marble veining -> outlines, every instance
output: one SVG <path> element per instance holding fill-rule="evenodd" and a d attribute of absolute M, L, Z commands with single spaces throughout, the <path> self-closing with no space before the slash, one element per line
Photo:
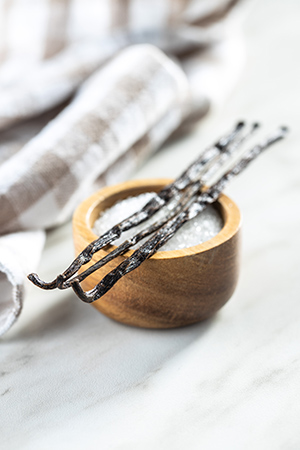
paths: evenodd
<path fill-rule="evenodd" d="M 299 98 L 300 65 L 295 61 L 300 35 L 296 20 L 300 4 L 294 0 L 282 1 L 257 2 L 245 24 L 248 52 L 248 65 L 241 81 L 234 94 L 222 110 L 214 110 L 193 134 L 166 146 L 135 175 L 139 178 L 176 176 L 181 171 L 183 158 L 186 164 L 193 160 L 199 149 L 214 140 L 217 130 L 224 131 L 241 115 L 264 122 L 270 131 L 281 122 L 290 125 L 291 132 L 285 143 L 269 151 L 231 185 L 226 192 L 240 207 L 243 217 L 243 242 L 240 280 L 235 295 L 212 320 L 186 328 L 162 331 L 138 329 L 119 324 L 103 316 L 91 306 L 83 304 L 69 291 L 43 292 L 28 284 L 28 294 L 20 320 L 0 341 L 0 448 L 5 450 L 106 449 L 180 450 L 185 449 L 224 450 L 298 450 L 300 446 L 300 301 L 299 251 L 300 247 L 299 107 L 295 99 Z M 50 233 L 39 271 L 43 279 L 51 279 L 64 268 L 73 257 L 71 226 L 67 225 Z"/>

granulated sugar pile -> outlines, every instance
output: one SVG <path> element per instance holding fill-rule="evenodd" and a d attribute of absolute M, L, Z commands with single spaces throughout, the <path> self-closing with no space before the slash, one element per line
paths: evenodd
<path fill-rule="evenodd" d="M 220 215 L 213 206 L 208 205 L 205 210 L 193 219 L 184 224 L 166 244 L 161 247 L 159 251 L 166 251 L 177 250 L 198 245 L 214 237 L 219 233 L 223 226 L 223 221 Z M 150 192 L 141 194 L 137 196 L 128 198 L 118 202 L 110 208 L 104 211 L 95 222 L 93 232 L 100 236 L 116 224 L 142 208 L 155 194 Z M 162 218 L 165 213 L 163 209 L 155 214 L 147 222 L 143 223 L 136 227 L 123 233 L 120 239 L 116 240 L 113 245 L 118 246 L 127 239 L 129 239 L 147 226 Z M 132 248 L 138 248 L 148 237 Z M 173 207 L 170 203 L 169 208 Z"/>

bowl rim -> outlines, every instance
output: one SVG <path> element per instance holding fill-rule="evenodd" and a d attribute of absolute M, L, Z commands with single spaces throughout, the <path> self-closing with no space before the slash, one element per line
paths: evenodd
<path fill-rule="evenodd" d="M 74 212 L 73 219 L 73 233 L 80 233 L 80 230 L 85 230 L 88 243 L 95 240 L 99 237 L 94 233 L 90 224 L 91 220 L 91 216 L 96 207 L 102 202 L 122 191 L 134 189 L 142 189 L 149 186 L 149 192 L 159 188 L 170 183 L 175 180 L 167 178 L 148 178 L 150 179 L 131 180 L 105 187 L 99 190 L 81 202 Z M 224 225 L 218 234 L 212 238 L 198 245 L 178 250 L 164 251 L 159 251 L 150 258 L 159 260 L 164 259 L 170 259 L 190 256 L 208 251 L 224 243 L 232 238 L 239 230 L 241 226 L 241 214 L 237 205 L 226 194 L 221 194 L 217 202 L 221 209 Z M 127 257 L 133 254 L 134 250 L 129 250 L 122 256 Z M 110 246 L 112 250 L 117 247 L 111 244 Z"/>

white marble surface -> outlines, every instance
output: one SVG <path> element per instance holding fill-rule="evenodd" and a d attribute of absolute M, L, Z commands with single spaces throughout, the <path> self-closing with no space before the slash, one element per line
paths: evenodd
<path fill-rule="evenodd" d="M 30 286 L 23 314 L 15 327 L 0 342 L 0 448 L 5 450 L 82 449 L 123 449 L 298 450 L 300 446 L 300 286 L 299 262 L 300 240 L 300 138 L 299 134 L 300 108 L 300 68 L 299 55 L 300 33 L 300 3 L 296 0 L 264 0 L 255 4 L 245 25 L 248 60 L 247 67 L 233 95 L 223 108 L 212 112 L 194 134 L 165 148 L 145 165 L 135 177 L 174 176 L 207 144 L 239 118 L 259 119 L 266 124 L 265 131 L 282 122 L 291 126 L 291 132 L 285 143 L 279 144 L 267 153 L 229 187 L 227 193 L 238 203 L 243 214 L 243 246 L 239 286 L 230 301 L 212 320 L 183 329 L 155 331 L 131 328 L 109 320 L 91 307 L 82 303 L 70 292 L 42 292 Z M 39 272 L 46 279 L 50 279 L 65 267 L 72 255 L 70 224 L 50 233 Z"/>

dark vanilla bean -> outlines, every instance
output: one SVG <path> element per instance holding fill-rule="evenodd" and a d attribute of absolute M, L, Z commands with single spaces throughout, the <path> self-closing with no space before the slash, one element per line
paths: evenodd
<path fill-rule="evenodd" d="M 216 201 L 224 189 L 231 180 L 245 169 L 256 157 L 273 144 L 282 139 L 287 134 L 287 127 L 281 127 L 277 132 L 250 150 L 227 172 L 219 178 L 219 180 L 205 191 L 199 194 L 195 200 L 167 222 L 146 242 L 129 257 L 108 274 L 90 291 L 84 292 L 80 285 L 79 281 L 75 280 L 71 283 L 71 286 L 78 297 L 85 302 L 91 303 L 100 298 L 114 286 L 120 278 L 134 270 L 142 264 L 145 260 L 149 258 L 175 234 L 184 223 L 198 215 L 207 205 Z"/>
<path fill-rule="evenodd" d="M 199 157 L 172 183 L 164 188 L 139 211 L 129 217 L 113 227 L 108 231 L 90 244 L 78 255 L 67 269 L 51 282 L 45 282 L 39 278 L 38 274 L 32 273 L 28 275 L 28 279 L 37 286 L 43 289 L 50 290 L 56 288 L 64 289 L 67 285 L 66 282 L 77 273 L 80 268 L 91 260 L 93 255 L 101 249 L 119 238 L 123 232 L 128 230 L 144 222 L 150 218 L 180 192 L 192 184 L 199 181 L 205 167 L 209 167 L 210 163 L 216 160 L 219 155 L 226 152 L 237 139 L 245 126 L 245 122 L 238 122 L 232 131 L 218 140 L 214 145 L 210 147 Z M 239 139 L 239 144 L 243 141 Z"/>

